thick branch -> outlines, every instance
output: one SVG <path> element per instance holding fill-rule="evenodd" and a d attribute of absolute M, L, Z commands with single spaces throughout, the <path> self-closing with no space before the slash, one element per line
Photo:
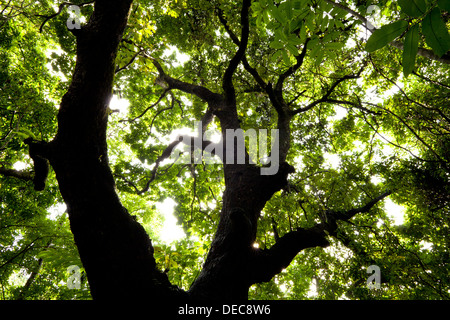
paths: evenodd
<path fill-rule="evenodd" d="M 30 138 L 24 140 L 24 142 L 29 145 L 29 154 L 33 161 L 34 165 L 34 172 L 35 172 L 33 180 L 35 190 L 40 191 L 44 190 L 47 177 L 49 172 L 48 151 L 48 144 L 44 142 L 38 141 L 34 141 Z"/>
<path fill-rule="evenodd" d="M 340 212 L 328 211 L 325 216 L 324 222 L 317 224 L 313 227 L 307 229 L 301 228 L 290 232 L 283 236 L 268 250 L 256 250 L 255 252 L 253 269 L 251 283 L 256 283 L 269 281 L 274 276 L 286 268 L 300 251 L 307 248 L 316 247 L 327 247 L 330 243 L 326 240 L 327 236 L 335 233 L 337 229 L 336 221 L 339 220 L 347 221 L 357 214 L 367 212 L 376 204 L 391 194 L 391 191 L 387 191 L 370 201 L 362 207 Z"/>
<path fill-rule="evenodd" d="M 233 105 L 235 104 L 235 91 L 234 87 L 232 83 L 232 78 L 235 71 L 245 55 L 245 52 L 247 47 L 249 35 L 249 11 L 251 4 L 251 0 L 243 0 L 242 8 L 241 13 L 241 39 L 238 50 L 235 55 L 231 60 L 225 73 L 223 77 L 223 82 L 222 84 L 226 99 Z"/>
<path fill-rule="evenodd" d="M 21 171 L 12 169 L 8 169 L 4 167 L 0 167 L 0 174 L 7 177 L 14 177 L 23 180 L 28 181 L 33 179 L 32 175 L 30 172 L 26 171 Z"/>
<path fill-rule="evenodd" d="M 290 76 L 294 74 L 302 65 L 307 51 L 307 45 L 311 38 L 307 38 L 304 44 L 302 51 L 300 55 L 296 56 L 296 65 L 292 66 L 281 75 L 280 75 L 275 88 L 277 91 L 281 93 L 283 88 L 284 81 Z"/>
<path fill-rule="evenodd" d="M 60 187 L 61 194 L 66 203 L 72 232 L 88 279 L 93 299 L 109 301 L 117 298 L 116 289 L 126 292 L 125 299 L 145 299 L 149 301 L 183 295 L 181 290 L 171 285 L 167 275 L 159 271 L 153 255 L 154 251 L 151 240 L 143 227 L 129 213 L 123 206 L 116 191 L 114 178 L 109 165 L 107 139 L 108 105 L 112 96 L 117 52 L 123 33 L 128 21 L 132 0 L 96 0 L 93 13 L 76 38 L 77 46 L 77 59 L 71 84 L 62 99 L 58 115 L 58 132 L 52 143 L 50 160 Z"/>
<path fill-rule="evenodd" d="M 252 75 L 254 79 L 263 90 L 266 91 L 267 89 L 267 85 L 255 68 L 251 67 L 245 55 L 242 59 L 242 62 L 245 69 L 246 70 Z M 240 41 L 238 38 L 228 25 L 228 23 L 221 9 L 217 9 L 218 13 L 218 17 L 220 21 L 224 27 L 227 33 L 230 37 L 232 39 L 233 43 L 239 47 L 240 47 Z"/>
<path fill-rule="evenodd" d="M 167 84 L 168 88 L 164 89 L 177 89 L 182 91 L 186 93 L 192 94 L 207 102 L 212 105 L 215 105 L 223 99 L 221 95 L 213 92 L 206 88 L 202 86 L 197 85 L 188 83 L 171 77 L 164 72 L 164 70 L 158 61 L 152 58 L 153 63 L 157 69 L 159 73 L 159 77 L 157 80 L 159 84 Z"/>

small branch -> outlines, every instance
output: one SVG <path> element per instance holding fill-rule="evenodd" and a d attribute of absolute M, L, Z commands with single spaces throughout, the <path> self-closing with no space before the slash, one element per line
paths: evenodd
<path fill-rule="evenodd" d="M 35 244 L 35 242 L 42 238 L 38 237 L 30 243 L 28 244 L 21 250 L 15 254 L 5 262 L 1 265 L 0 264 L 0 269 L 1 269 L 5 266 L 10 263 L 15 259 L 21 255 L 34 248 Z"/>
<path fill-rule="evenodd" d="M 362 207 L 353 209 L 343 212 L 330 212 L 327 214 L 327 218 L 330 219 L 346 221 L 350 219 L 356 215 L 356 214 L 368 212 L 374 205 L 388 196 L 392 194 L 392 191 L 388 190 L 383 193 L 379 196 L 375 198 L 370 201 L 365 205 Z"/>
<path fill-rule="evenodd" d="M 418 77 L 435 85 L 444 87 L 445 88 L 450 89 L 450 86 L 438 81 L 434 80 L 431 79 L 423 75 L 419 74 L 415 71 L 412 71 L 412 74 Z"/>
<path fill-rule="evenodd" d="M 361 67 L 361 68 L 357 74 L 350 75 L 346 75 L 340 78 L 332 84 L 330 88 L 327 91 L 320 99 L 316 100 L 304 107 L 296 109 L 297 110 L 290 111 L 290 115 L 293 116 L 307 111 L 311 109 L 317 105 L 324 102 L 328 102 L 330 96 L 339 84 L 346 80 L 359 78 L 359 77 L 361 73 L 365 67 L 365 65 Z"/>
<path fill-rule="evenodd" d="M 408 149 L 397 144 L 389 140 L 381 134 L 379 133 L 378 129 L 373 126 L 367 119 L 364 113 L 363 115 L 364 119 L 367 124 L 371 127 L 375 134 L 376 134 L 385 141 L 389 144 L 395 147 L 403 150 L 407 152 L 413 157 L 421 161 L 430 162 L 436 162 L 434 161 L 426 160 L 417 156 L 409 150 Z"/>
<path fill-rule="evenodd" d="M 149 110 L 159 104 L 161 101 L 166 95 L 170 90 L 171 89 L 165 89 L 165 91 L 164 91 L 156 102 L 145 109 L 141 114 L 134 118 L 130 119 L 125 119 L 118 121 L 121 122 L 133 122 L 138 119 L 144 116 L 148 111 Z"/>
<path fill-rule="evenodd" d="M 126 64 L 122 67 L 117 66 L 116 71 L 115 69 L 115 74 L 119 73 L 121 71 L 126 69 L 127 68 L 134 62 L 138 55 L 142 53 L 143 51 L 144 50 L 140 50 L 136 53 L 135 53 L 128 63 Z"/>
<path fill-rule="evenodd" d="M 301 51 L 300 55 L 296 56 L 296 65 L 292 66 L 281 75 L 280 75 L 276 85 L 275 88 L 276 91 L 281 93 L 283 88 L 284 81 L 290 76 L 294 74 L 302 65 L 307 51 L 307 46 L 308 42 L 312 39 L 308 38 L 307 38 L 303 46 L 302 53 Z"/>
<path fill-rule="evenodd" d="M 143 189 L 139 190 L 137 186 L 133 183 L 127 180 L 123 176 L 117 175 L 117 176 L 121 177 L 126 183 L 133 187 L 138 194 L 142 194 L 148 191 L 151 183 L 153 182 L 156 177 L 156 174 L 159 167 L 160 163 L 171 156 L 172 152 L 177 145 L 182 142 L 187 144 L 191 146 L 192 150 L 195 148 L 201 148 L 201 150 L 205 150 L 210 145 L 215 144 L 211 141 L 201 139 L 201 145 L 197 145 L 195 137 L 191 137 L 184 135 L 180 136 L 176 140 L 169 144 L 158 159 L 156 160 L 154 168 L 152 169 L 150 178 Z M 207 125 L 212 121 L 212 114 L 210 109 L 207 110 L 202 118 L 202 126 L 202 135 L 206 129 Z M 214 148 L 210 153 L 213 155 L 216 155 Z M 159 112 L 165 111 L 164 109 Z"/>
<path fill-rule="evenodd" d="M 33 179 L 33 177 L 31 173 L 27 171 L 21 171 L 12 169 L 8 169 L 4 167 L 0 167 L 0 174 L 4 175 L 2 176 L 13 177 L 26 181 L 29 181 Z"/>
<path fill-rule="evenodd" d="M 25 284 L 21 289 L 16 299 L 17 300 L 24 300 L 24 298 L 29 289 L 34 282 L 36 278 L 39 273 L 43 263 L 43 259 L 41 258 L 40 258 L 37 265 L 33 270 L 30 275 Z M 44 250 L 50 247 L 51 243 L 51 241 L 50 240 L 44 248 Z"/>
<path fill-rule="evenodd" d="M 69 2 L 64 2 L 59 5 L 58 11 L 54 14 L 47 16 L 40 16 L 45 18 L 39 29 L 39 32 L 42 33 L 43 28 L 46 23 L 50 20 L 61 14 L 62 10 L 65 6 L 76 5 L 79 7 L 83 7 L 83 6 L 91 4 L 95 2 L 95 0 L 91 1 L 89 1 L 85 3 L 78 4 L 74 4 Z"/>
<path fill-rule="evenodd" d="M 132 185 L 135 189 L 139 195 L 144 193 L 148 191 L 151 183 L 153 182 L 156 177 L 156 174 L 158 169 L 161 162 L 166 159 L 169 158 L 173 150 L 181 141 L 182 140 L 176 140 L 171 143 L 163 152 L 160 157 L 156 160 L 155 165 L 151 172 L 151 176 L 149 180 L 147 182 L 145 186 L 142 190 L 138 190 L 138 189 L 133 183 Z"/>
<path fill-rule="evenodd" d="M 361 102 L 357 103 L 351 101 L 339 100 L 331 99 L 327 99 L 327 101 L 325 102 L 331 103 L 347 105 L 350 105 L 362 111 L 373 115 L 380 116 L 382 113 L 378 111 L 378 112 L 371 110 L 363 106 Z M 359 101 L 359 96 L 358 99 Z"/>
<path fill-rule="evenodd" d="M 173 93 L 170 93 L 172 97 L 171 105 L 168 107 L 162 109 L 158 111 L 157 111 L 150 124 L 150 133 L 151 133 L 155 119 L 163 112 L 169 110 L 173 109 L 174 108 L 175 100 L 175 96 L 174 98 Z"/>

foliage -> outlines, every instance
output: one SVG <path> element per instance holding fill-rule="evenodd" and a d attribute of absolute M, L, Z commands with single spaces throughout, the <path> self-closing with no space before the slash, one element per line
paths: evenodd
<path fill-rule="evenodd" d="M 399 20 L 386 25 L 375 31 L 366 43 L 366 51 L 372 52 L 385 46 L 395 39 L 404 35 L 405 39 L 402 63 L 405 78 L 413 71 L 420 39 L 419 34 L 421 29 L 427 45 L 432 48 L 435 54 L 440 57 L 444 55 L 450 48 L 450 35 L 446 26 L 446 21 L 441 18 L 442 12 L 449 12 L 449 6 L 448 1 L 429 1 L 421 0 L 407 1 L 403 0 L 398 2 L 401 8 L 401 13 L 408 20 Z"/>
<path fill-rule="evenodd" d="M 298 64 L 298 57 L 305 51 L 304 63 L 284 82 L 283 95 L 297 113 L 291 122 L 291 147 L 287 159 L 297 171 L 289 177 L 289 188 L 275 194 L 262 211 L 255 245 L 269 249 L 279 236 L 300 227 L 305 228 L 320 222 L 326 210 L 348 210 L 362 206 L 388 188 L 393 191 L 391 199 L 404 208 L 404 223 L 395 222 L 389 207 L 378 204 L 369 212 L 340 223 L 338 235 L 330 237 L 331 246 L 326 249 L 315 248 L 302 251 L 286 269 L 269 282 L 255 285 L 250 289 L 249 299 L 448 299 L 450 295 L 449 252 L 450 128 L 448 64 L 416 54 L 422 48 L 431 48 L 436 55 L 445 58 L 450 48 L 448 32 L 448 1 L 339 1 L 364 16 L 370 4 L 380 6 L 385 24 L 368 38 L 361 21 L 328 1 L 316 0 L 259 1 L 252 2 L 247 60 L 265 82 L 275 83 L 279 76 Z M 200 271 L 217 226 L 225 184 L 221 164 L 183 164 L 166 161 L 161 164 L 147 192 L 142 192 L 151 178 L 155 162 L 181 128 L 195 129 L 194 123 L 202 118 L 207 106 L 195 96 L 160 86 L 152 59 L 157 59 L 171 77 L 202 85 L 216 92 L 221 92 L 221 78 L 237 47 L 230 34 L 240 35 L 239 1 L 177 0 L 136 0 L 118 53 L 114 95 L 129 102 L 128 108 L 111 104 L 108 133 L 109 159 L 122 203 L 146 229 L 153 241 L 157 263 L 173 283 L 187 290 Z M 69 83 L 76 59 L 75 38 L 65 27 L 69 15 L 65 7 L 57 15 L 60 1 L 0 1 L 0 168 L 13 168 L 32 176 L 32 165 L 24 139 L 28 137 L 49 141 L 56 134 L 58 105 Z M 54 174 L 50 175 L 45 192 L 33 191 L 31 179 L 23 179 L 0 172 L 0 279 L 2 299 L 90 299 L 88 285 L 84 277 L 81 291 L 67 288 L 68 266 L 81 265 L 66 214 L 50 215 L 62 201 Z M 248 70 L 240 66 L 234 79 L 238 99 L 238 113 L 243 129 L 274 129 L 278 123 L 268 96 L 261 90 Z M 170 244 L 161 241 L 165 215 L 156 209 L 156 204 L 168 197 L 176 202 L 174 214 L 187 236 Z M 366 288 L 368 265 L 379 265 L 383 282 L 379 291 Z M 81 6 L 82 21 L 88 21 L 94 7 L 90 4 Z M 394 40 L 404 42 L 403 51 L 387 45 Z M 220 131 L 217 120 L 208 127 Z"/>

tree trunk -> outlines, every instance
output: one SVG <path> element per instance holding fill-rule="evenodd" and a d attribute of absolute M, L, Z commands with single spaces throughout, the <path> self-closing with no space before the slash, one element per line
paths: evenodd
<path fill-rule="evenodd" d="M 209 252 L 201 273 L 189 290 L 189 294 L 196 299 L 209 300 L 226 300 L 235 299 L 244 300 L 248 299 L 248 289 L 254 283 L 253 268 L 258 252 L 253 246 L 256 239 L 257 224 L 262 209 L 273 194 L 286 186 L 288 174 L 293 172 L 293 167 L 284 162 L 275 176 L 264 176 L 260 174 L 260 168 L 253 165 L 225 165 L 225 181 L 226 189 L 223 196 L 223 204 L 219 224 Z"/>
<path fill-rule="evenodd" d="M 88 23 L 80 29 L 72 30 L 77 39 L 77 61 L 71 85 L 62 99 L 58 116 L 58 131 L 54 140 L 47 144 L 37 143 L 30 143 L 30 155 L 34 156 L 36 170 L 36 159 L 48 159 L 56 174 L 61 193 L 66 203 L 71 227 L 80 256 L 88 278 L 93 299 L 140 299 L 172 297 L 181 292 L 170 284 L 166 275 L 157 270 L 151 241 L 142 226 L 133 219 L 122 205 L 115 190 L 115 183 L 108 162 L 106 135 L 108 115 L 108 106 L 111 98 L 114 75 L 116 52 L 126 25 L 132 0 L 97 0 L 95 4 L 95 9 Z"/>

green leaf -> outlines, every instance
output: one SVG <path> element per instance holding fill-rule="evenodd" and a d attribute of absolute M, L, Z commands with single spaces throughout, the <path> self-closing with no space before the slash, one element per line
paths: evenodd
<path fill-rule="evenodd" d="M 338 50 L 342 49 L 345 45 L 344 43 L 338 42 L 330 42 L 332 43 L 327 43 L 324 45 L 327 50 Z"/>
<path fill-rule="evenodd" d="M 373 34 L 369 38 L 365 47 L 366 51 L 371 52 L 375 51 L 385 46 L 403 33 L 406 29 L 408 25 L 407 21 L 400 20 L 390 24 L 382 26 L 380 29 L 375 30 Z"/>
<path fill-rule="evenodd" d="M 324 58 L 325 50 L 320 50 L 315 58 L 315 62 L 316 66 L 319 66 L 322 62 Z"/>
<path fill-rule="evenodd" d="M 416 57 L 418 49 L 419 35 L 419 25 L 417 24 L 411 28 L 405 36 L 405 40 L 402 60 L 403 70 L 404 76 L 407 77 L 413 71 L 415 64 Z"/>
<path fill-rule="evenodd" d="M 403 12 L 412 17 L 418 17 L 425 13 L 427 8 L 425 0 L 398 0 L 399 5 L 401 6 L 402 12 Z"/>
<path fill-rule="evenodd" d="M 422 23 L 422 29 L 424 36 L 425 34 L 426 43 L 432 48 L 434 53 L 440 57 L 446 53 L 450 48 L 450 36 L 444 22 L 441 18 L 440 10 L 438 8 L 434 8 L 425 18 Z"/>
<path fill-rule="evenodd" d="M 292 20 L 293 9 L 293 5 L 292 1 L 287 1 L 280 4 L 279 9 L 287 19 L 288 21 Z"/>
<path fill-rule="evenodd" d="M 305 42 L 303 41 L 298 37 L 294 35 L 290 35 L 290 37 L 288 39 L 288 43 L 294 45 L 301 45 Z"/>
<path fill-rule="evenodd" d="M 282 55 L 283 61 L 286 65 L 290 65 L 290 59 L 287 52 L 286 51 L 282 51 Z"/>
<path fill-rule="evenodd" d="M 443 10 L 450 12 L 450 1 L 448 0 L 438 0 L 438 2 L 437 3 L 439 7 Z"/>
<path fill-rule="evenodd" d="M 278 50 L 280 51 L 276 51 L 271 57 L 271 62 L 275 63 L 279 60 L 278 59 L 282 53 L 282 51 Z"/>
<path fill-rule="evenodd" d="M 323 19 L 321 23 L 321 31 L 325 31 L 328 28 L 329 24 L 329 18 L 327 14 Z"/>
<path fill-rule="evenodd" d="M 287 48 L 291 53 L 291 54 L 295 56 L 298 55 L 298 50 L 295 46 L 291 44 L 287 44 L 286 48 L 287 46 Z"/>
<path fill-rule="evenodd" d="M 268 45 L 272 48 L 275 49 L 280 49 L 284 47 L 284 44 L 278 40 L 273 40 L 275 41 L 273 41 Z"/>
<path fill-rule="evenodd" d="M 306 38 L 306 27 L 304 24 L 301 29 L 299 35 L 299 39 L 303 42 L 301 43 L 305 42 Z"/>
<path fill-rule="evenodd" d="M 285 23 L 287 19 L 286 18 L 278 8 L 279 7 L 274 6 L 272 8 L 271 6 L 270 12 L 271 16 L 275 18 L 279 23 L 283 24 Z"/>
<path fill-rule="evenodd" d="M 292 20 L 290 23 L 290 28 L 289 26 L 290 32 L 294 32 L 296 30 L 301 28 L 303 24 L 303 21 L 300 19 L 296 19 L 298 20 Z"/>

